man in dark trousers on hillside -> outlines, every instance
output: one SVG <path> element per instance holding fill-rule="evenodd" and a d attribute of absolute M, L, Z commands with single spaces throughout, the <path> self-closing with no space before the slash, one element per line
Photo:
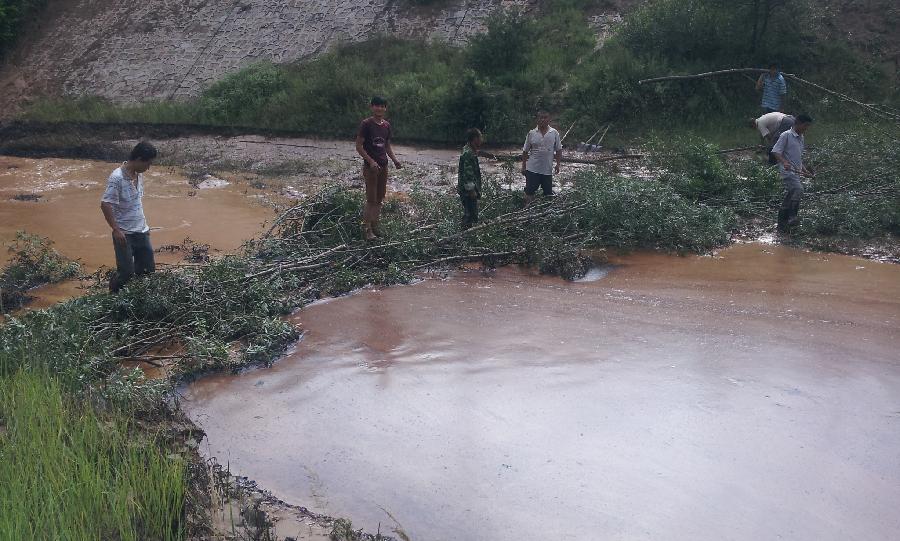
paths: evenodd
<path fill-rule="evenodd" d="M 149 169 L 157 154 L 155 147 L 147 142 L 140 142 L 133 149 L 128 159 L 109 176 L 106 189 L 101 199 L 101 210 L 112 231 L 117 269 L 110 283 L 110 291 L 115 293 L 136 274 L 147 274 L 155 271 L 154 253 L 150 242 L 149 229 L 143 212 L 142 199 L 144 192 L 143 173 Z"/>
<path fill-rule="evenodd" d="M 458 185 L 457 189 L 463 209 L 462 227 L 466 229 L 478 222 L 478 200 L 481 196 L 482 190 L 482 179 L 477 154 L 482 142 L 481 132 L 476 127 L 467 131 L 467 143 L 463 148 L 459 161 L 458 178 Z"/>
<path fill-rule="evenodd" d="M 525 196 L 526 207 L 533 201 L 538 187 L 542 189 L 544 196 L 553 196 L 552 183 L 554 173 L 559 173 L 562 156 L 562 147 L 561 138 L 557 130 L 549 126 L 550 116 L 546 111 L 539 111 L 537 115 L 537 126 L 528 133 L 523 149 L 522 162 L 522 174 L 526 177 Z M 554 157 L 556 162 L 554 170 L 553 163 Z"/>
<path fill-rule="evenodd" d="M 801 176 L 813 178 L 814 174 L 803 162 L 803 154 L 805 150 L 805 139 L 804 135 L 814 120 L 807 115 L 798 115 L 794 127 L 787 131 L 782 133 L 772 150 L 772 154 L 778 162 L 779 171 L 782 178 L 785 190 L 785 196 L 778 215 L 778 230 L 785 233 L 789 228 L 799 224 L 799 211 L 801 198 L 804 190 L 801 180 Z"/>
<path fill-rule="evenodd" d="M 379 225 L 381 207 L 385 197 L 388 174 L 388 157 L 392 160 L 397 169 L 403 168 L 401 162 L 394 156 L 390 142 L 392 135 L 391 125 L 385 118 L 388 102 L 380 96 L 374 96 L 369 104 L 373 115 L 361 122 L 356 137 L 356 150 L 364 160 L 362 174 L 365 182 L 366 200 L 363 215 L 363 236 L 368 242 L 382 235 Z"/>

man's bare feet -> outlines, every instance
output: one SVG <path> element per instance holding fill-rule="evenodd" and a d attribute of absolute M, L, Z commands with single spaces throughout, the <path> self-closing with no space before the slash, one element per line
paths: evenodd
<path fill-rule="evenodd" d="M 366 241 L 371 241 L 377 238 L 373 232 L 371 224 L 368 222 L 364 222 L 362 226 L 363 236 Z"/>

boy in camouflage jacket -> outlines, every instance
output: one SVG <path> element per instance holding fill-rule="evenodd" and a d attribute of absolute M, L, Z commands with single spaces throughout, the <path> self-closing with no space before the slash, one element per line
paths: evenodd
<path fill-rule="evenodd" d="M 482 182 L 480 167 L 477 154 L 482 141 L 481 132 L 477 129 L 473 128 L 467 131 L 467 143 L 463 148 L 459 161 L 457 190 L 463 207 L 462 227 L 465 229 L 478 222 L 478 200 L 481 196 Z"/>

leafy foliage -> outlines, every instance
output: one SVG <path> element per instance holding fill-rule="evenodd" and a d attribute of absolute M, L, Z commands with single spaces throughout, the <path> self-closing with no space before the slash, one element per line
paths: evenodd
<path fill-rule="evenodd" d="M 76 262 L 68 260 L 52 248 L 52 242 L 48 239 L 18 231 L 15 239 L 8 249 L 12 256 L 11 260 L 0 275 L 0 313 L 18 308 L 28 302 L 27 290 L 40 285 L 59 282 L 77 276 L 81 266 Z"/>
<path fill-rule="evenodd" d="M 0 3 L 0 60 L 12 48 L 19 34 L 22 27 L 28 20 L 28 19 L 38 13 L 46 4 L 48 0 L 2 0 Z"/>
<path fill-rule="evenodd" d="M 828 138 L 811 149 L 808 162 L 813 165 L 817 173 L 816 177 L 810 184 L 804 197 L 804 222 L 797 233 L 801 238 L 830 237 L 865 239 L 882 236 L 886 234 L 900 235 L 900 135 L 874 128 L 859 133 L 836 135 Z"/>

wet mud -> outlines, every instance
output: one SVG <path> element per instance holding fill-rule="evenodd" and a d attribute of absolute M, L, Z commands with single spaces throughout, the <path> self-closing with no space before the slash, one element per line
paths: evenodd
<path fill-rule="evenodd" d="M 491 276 L 474 272 L 317 303 L 294 316 L 307 333 L 291 354 L 271 368 L 205 378 L 185 389 L 182 407 L 208 434 L 201 449 L 286 500 L 329 515 L 349 517 L 357 527 L 400 531 L 414 540 L 629 539 L 849 539 L 888 540 L 900 529 L 900 356 L 900 266 L 759 244 L 741 244 L 707 257 L 647 254 L 618 257 L 585 282 L 573 283 L 506 268 Z"/>
<path fill-rule="evenodd" d="M 67 257 L 79 260 L 88 274 L 102 267 L 115 267 L 111 234 L 100 210 L 100 199 L 109 175 L 118 165 L 113 163 L 63 159 L 31 159 L 0 156 L 0 243 L 5 246 L 15 238 L 16 231 L 22 230 L 54 240 L 54 248 Z M 179 168 L 154 166 L 145 176 L 145 211 L 151 230 L 151 238 L 155 248 L 180 244 L 187 237 L 200 244 L 209 244 L 212 253 L 233 251 L 262 231 L 262 224 L 273 217 L 273 210 L 261 204 L 263 192 L 243 184 L 204 181 L 206 185 L 191 181 Z M 68 283 L 39 288 L 37 306 L 46 306 L 78 292 L 76 284 Z M 183 253 L 162 250 L 157 256 L 157 263 L 182 263 Z M 0 265 L 6 264 L 11 254 L 0 249 Z"/>

